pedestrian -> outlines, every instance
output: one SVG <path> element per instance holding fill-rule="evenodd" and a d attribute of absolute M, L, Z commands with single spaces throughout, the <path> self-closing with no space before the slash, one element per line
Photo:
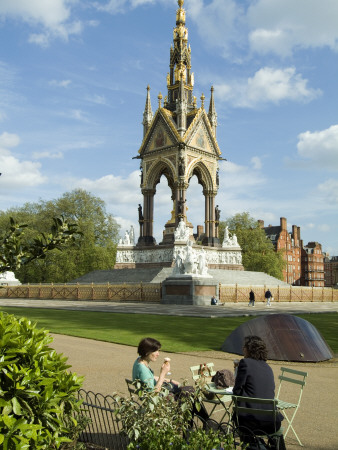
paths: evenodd
<path fill-rule="evenodd" d="M 255 306 L 254 302 L 255 304 L 255 295 L 252 289 L 251 290 L 249 294 L 249 302 L 248 306 L 253 306 L 253 307 Z"/>
<path fill-rule="evenodd" d="M 216 305 L 217 307 L 218 303 L 218 299 L 214 296 L 212 296 L 211 301 L 211 305 Z"/>
<path fill-rule="evenodd" d="M 267 301 L 267 302 L 266 306 L 270 307 L 271 305 L 271 301 L 272 295 L 270 290 L 268 289 L 265 293 L 265 297 Z"/>

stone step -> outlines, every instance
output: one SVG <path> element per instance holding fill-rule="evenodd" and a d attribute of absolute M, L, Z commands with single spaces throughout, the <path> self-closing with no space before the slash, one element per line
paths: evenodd
<path fill-rule="evenodd" d="M 72 281 L 71 283 L 91 284 L 89 283 L 101 284 L 112 283 L 110 284 L 138 283 L 142 282 L 147 283 L 160 283 L 172 274 L 172 268 L 150 268 L 148 269 L 125 269 L 107 270 L 93 271 Z M 231 285 L 236 284 L 250 286 L 250 285 L 283 286 L 289 286 L 288 284 L 271 276 L 261 272 L 227 270 L 215 269 L 210 269 L 209 273 L 215 281 L 224 285 Z"/>

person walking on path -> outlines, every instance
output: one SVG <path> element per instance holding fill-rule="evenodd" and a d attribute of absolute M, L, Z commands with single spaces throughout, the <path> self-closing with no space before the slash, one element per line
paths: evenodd
<path fill-rule="evenodd" d="M 253 307 L 255 306 L 254 302 L 255 304 L 255 295 L 252 289 L 251 290 L 249 294 L 249 302 L 248 306 L 253 306 Z"/>
<path fill-rule="evenodd" d="M 272 295 L 270 290 L 268 289 L 265 293 L 265 297 L 267 301 L 267 302 L 266 306 L 270 307 L 271 305 L 271 301 Z"/>

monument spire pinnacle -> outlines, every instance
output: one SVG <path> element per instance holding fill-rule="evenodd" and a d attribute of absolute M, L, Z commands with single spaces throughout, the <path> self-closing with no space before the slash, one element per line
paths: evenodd
<path fill-rule="evenodd" d="M 184 95 L 188 110 L 193 110 L 193 95 L 194 75 L 191 71 L 191 49 L 188 45 L 188 30 L 185 25 L 186 21 L 186 13 L 183 8 L 184 0 L 178 0 L 178 5 L 179 7 L 176 12 L 176 25 L 173 31 L 173 44 L 170 49 L 170 71 L 167 76 L 167 82 L 168 94 L 165 106 L 168 109 L 172 111 L 176 111 L 176 101 L 179 100 L 179 95 Z M 183 92 L 180 92 L 180 84 L 183 80 Z"/>
<path fill-rule="evenodd" d="M 211 126 L 215 136 L 216 136 L 217 120 L 217 115 L 215 107 L 214 98 L 214 88 L 212 85 L 211 89 L 211 93 L 209 109 L 208 116 Z"/>
<path fill-rule="evenodd" d="M 143 115 L 143 123 L 142 121 L 143 127 L 143 136 L 145 136 L 148 129 L 153 119 L 153 115 L 152 110 L 150 96 L 150 88 L 148 84 L 147 89 L 147 94 L 145 108 Z"/>

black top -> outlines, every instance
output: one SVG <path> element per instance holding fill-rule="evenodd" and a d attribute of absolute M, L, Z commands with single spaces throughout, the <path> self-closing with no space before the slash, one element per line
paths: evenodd
<path fill-rule="evenodd" d="M 240 360 L 237 372 L 233 394 L 239 396 L 243 396 L 256 398 L 271 399 L 275 399 L 275 385 L 273 372 L 270 366 L 265 361 L 252 359 L 253 358 L 245 358 Z M 271 421 L 271 417 L 259 415 L 254 417 L 260 422 L 266 420 Z M 255 404 L 251 407 L 262 409 L 266 409 L 266 405 L 261 405 Z M 278 421 L 282 420 L 282 415 L 278 413 Z M 250 408 L 250 402 L 245 406 Z"/>

